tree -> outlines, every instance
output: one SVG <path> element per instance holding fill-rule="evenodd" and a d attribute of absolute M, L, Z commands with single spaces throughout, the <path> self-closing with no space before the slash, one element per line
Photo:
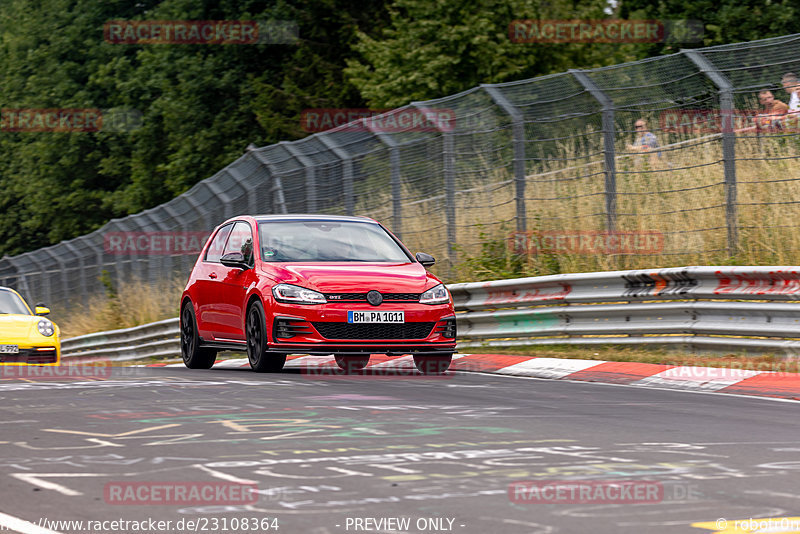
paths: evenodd
<path fill-rule="evenodd" d="M 691 48 L 755 40 L 795 33 L 797 29 L 796 22 L 800 9 L 800 2 L 793 0 L 764 1 L 760 0 L 695 0 L 688 2 L 681 0 L 662 0 L 655 2 L 648 0 L 623 0 L 620 7 L 620 13 L 623 18 L 669 20 L 683 21 L 688 20 L 696 21 L 703 26 L 704 31 L 701 39 L 690 42 L 664 46 L 654 45 L 647 47 L 646 52 L 652 55 L 677 52 L 679 48 Z"/>
<path fill-rule="evenodd" d="M 4 0 L 0 5 L 0 105 L 4 108 L 126 108 L 141 112 L 141 125 L 128 131 L 70 132 L 0 132 L 0 255 L 20 253 L 88 233 L 112 218 L 138 212 L 169 200 L 238 158 L 251 142 L 259 146 L 307 135 L 299 128 L 301 111 L 306 107 L 364 106 L 356 89 L 343 79 L 342 70 L 359 26 L 366 32 L 379 31 L 386 16 L 383 3 L 375 0 L 356 5 L 339 0 L 297 0 L 279 1 L 249 0 L 213 2 L 181 0 Z M 219 20 L 296 21 L 300 38 L 293 44 L 220 45 L 115 44 L 104 42 L 103 27 L 110 20 Z"/>
<path fill-rule="evenodd" d="M 377 38 L 359 32 L 355 48 L 363 57 L 348 60 L 347 77 L 359 90 L 364 98 L 374 107 L 397 107 L 413 101 L 442 97 L 468 89 L 479 84 L 518 80 L 574 68 L 595 67 L 638 57 L 637 52 L 641 45 L 626 45 L 602 43 L 538 44 L 514 43 L 509 37 L 509 24 L 516 19 L 607 19 L 605 0 L 584 0 L 535 3 L 527 0 L 444 0 L 433 2 L 426 0 L 395 0 L 389 8 L 391 23 Z"/>

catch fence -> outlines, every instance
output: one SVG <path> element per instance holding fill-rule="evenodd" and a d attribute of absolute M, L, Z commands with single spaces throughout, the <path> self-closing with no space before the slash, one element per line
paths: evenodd
<path fill-rule="evenodd" d="M 736 263 L 778 265 L 797 265 L 800 248 L 800 128 L 789 125 L 751 129 L 760 90 L 770 90 L 777 99 L 789 100 L 780 80 L 788 72 L 800 73 L 800 38 L 799 34 L 765 40 L 697 49 L 604 68 L 571 71 L 518 82 L 482 85 L 456 95 L 408 105 L 374 119 L 363 119 L 295 141 L 248 149 L 239 159 L 169 202 L 134 215 L 111 221 L 97 231 L 52 246 L 0 260 L 0 284 L 18 289 L 32 302 L 45 301 L 59 316 L 89 301 L 92 296 L 132 279 L 151 285 L 177 277 L 185 279 L 207 234 L 221 222 L 236 214 L 313 213 L 366 215 L 382 221 L 416 251 L 426 251 L 437 257 L 436 272 L 452 282 L 463 280 L 468 269 L 497 279 L 492 261 L 531 275 L 676 265 Z M 643 154 L 636 146 L 635 122 L 644 121 L 660 147 Z M 421 125 L 406 120 L 408 115 L 437 118 Z"/>

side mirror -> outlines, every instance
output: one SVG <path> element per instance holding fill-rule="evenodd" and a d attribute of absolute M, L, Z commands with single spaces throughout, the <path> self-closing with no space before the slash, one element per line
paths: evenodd
<path fill-rule="evenodd" d="M 43 303 L 38 303 L 35 307 L 35 315 L 42 316 L 47 315 L 51 313 L 51 310 L 47 307 L 42 304 Z"/>
<path fill-rule="evenodd" d="M 436 261 L 434 257 L 426 253 L 422 252 L 418 252 L 415 256 L 418 262 L 422 264 L 426 268 L 434 265 Z"/>
<path fill-rule="evenodd" d="M 250 269 L 250 265 L 246 262 L 242 253 L 240 252 L 231 252 L 224 255 L 220 258 L 220 262 L 224 265 L 228 267 L 237 268 L 244 270 Z"/>

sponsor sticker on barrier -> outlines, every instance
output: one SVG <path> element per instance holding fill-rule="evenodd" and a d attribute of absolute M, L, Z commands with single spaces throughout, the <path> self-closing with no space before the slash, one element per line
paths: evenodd
<path fill-rule="evenodd" d="M 796 271 L 777 271 L 766 273 L 727 273 L 723 271 L 716 271 L 718 283 L 714 291 L 715 294 L 769 295 L 795 295 L 800 293 L 800 274 Z"/>

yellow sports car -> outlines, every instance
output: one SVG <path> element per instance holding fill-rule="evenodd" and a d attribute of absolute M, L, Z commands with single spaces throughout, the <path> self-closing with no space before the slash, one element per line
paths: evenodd
<path fill-rule="evenodd" d="M 57 325 L 43 316 L 51 313 L 48 308 L 41 306 L 36 306 L 34 313 L 22 297 L 14 290 L 4 287 L 0 287 L 0 365 L 8 365 L 41 364 L 58 365 L 60 361 L 60 332 Z"/>

